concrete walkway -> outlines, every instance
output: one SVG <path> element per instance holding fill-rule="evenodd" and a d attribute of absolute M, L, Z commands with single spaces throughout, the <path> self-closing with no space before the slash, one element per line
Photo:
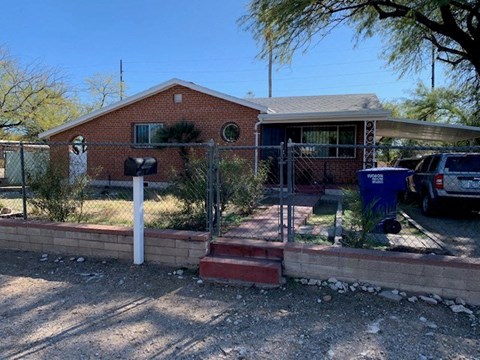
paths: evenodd
<path fill-rule="evenodd" d="M 253 239 L 276 240 L 281 240 L 280 225 L 280 205 L 273 205 L 266 208 L 265 210 L 253 215 L 252 217 L 242 222 L 239 226 L 232 229 L 222 235 L 224 237 L 247 238 Z M 320 199 L 321 195 L 315 195 L 295 194 L 292 200 L 294 219 L 294 226 L 297 228 L 304 225 L 309 216 L 313 213 L 313 209 L 315 205 Z M 287 234 L 287 207 L 286 203 L 283 207 L 284 240 Z"/>

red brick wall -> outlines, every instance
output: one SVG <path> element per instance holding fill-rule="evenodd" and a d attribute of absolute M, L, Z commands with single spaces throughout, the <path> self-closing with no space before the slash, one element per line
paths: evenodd
<path fill-rule="evenodd" d="M 221 137 L 220 132 L 223 125 L 227 122 L 236 122 L 240 128 L 240 140 L 230 145 L 254 145 L 254 125 L 257 121 L 258 110 L 253 109 L 180 86 L 175 86 L 160 93 L 134 103 L 51 137 L 50 142 L 69 142 L 79 135 L 83 135 L 88 143 L 104 142 L 133 143 L 133 123 L 162 123 L 166 125 L 171 125 L 183 120 L 194 122 L 201 131 L 200 139 L 205 142 L 211 139 L 222 145 L 229 145 Z M 132 180 L 123 176 L 123 168 L 124 160 L 129 156 L 137 157 L 154 156 L 158 159 L 159 174 L 145 179 L 149 181 L 167 181 L 172 167 L 178 168 L 181 162 L 177 149 L 164 150 L 152 149 L 137 149 L 130 147 L 102 147 L 90 146 L 88 150 L 88 169 L 91 174 L 96 173 L 102 178 L 109 178 L 113 180 Z M 182 94 L 183 102 L 178 104 L 174 103 L 174 94 Z"/>

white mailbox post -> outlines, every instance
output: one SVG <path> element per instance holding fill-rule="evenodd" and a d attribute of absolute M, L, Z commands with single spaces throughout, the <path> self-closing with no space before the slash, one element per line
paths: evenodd
<path fill-rule="evenodd" d="M 155 158 L 146 157 L 148 158 L 128 158 L 125 162 L 124 174 L 127 176 L 133 176 L 133 239 L 133 256 L 134 264 L 138 265 L 143 264 L 144 260 L 144 175 L 152 175 L 157 173 L 157 162 Z"/>

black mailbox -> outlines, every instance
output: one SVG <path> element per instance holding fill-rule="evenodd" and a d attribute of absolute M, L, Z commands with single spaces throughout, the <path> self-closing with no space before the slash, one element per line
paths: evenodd
<path fill-rule="evenodd" d="M 134 158 L 130 157 L 125 160 L 124 167 L 124 176 L 139 176 L 152 175 L 157 174 L 157 162 L 156 158 L 151 157 L 139 158 Z"/>

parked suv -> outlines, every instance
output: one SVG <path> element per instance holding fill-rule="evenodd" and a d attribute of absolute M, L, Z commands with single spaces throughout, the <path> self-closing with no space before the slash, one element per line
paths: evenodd
<path fill-rule="evenodd" d="M 417 195 L 422 212 L 426 215 L 434 215 L 440 208 L 446 204 L 451 204 L 458 207 L 459 210 L 464 208 L 469 209 L 480 209 L 480 153 L 444 153 L 426 156 L 417 166 L 414 174 L 409 177 L 407 184 L 410 192 Z"/>

